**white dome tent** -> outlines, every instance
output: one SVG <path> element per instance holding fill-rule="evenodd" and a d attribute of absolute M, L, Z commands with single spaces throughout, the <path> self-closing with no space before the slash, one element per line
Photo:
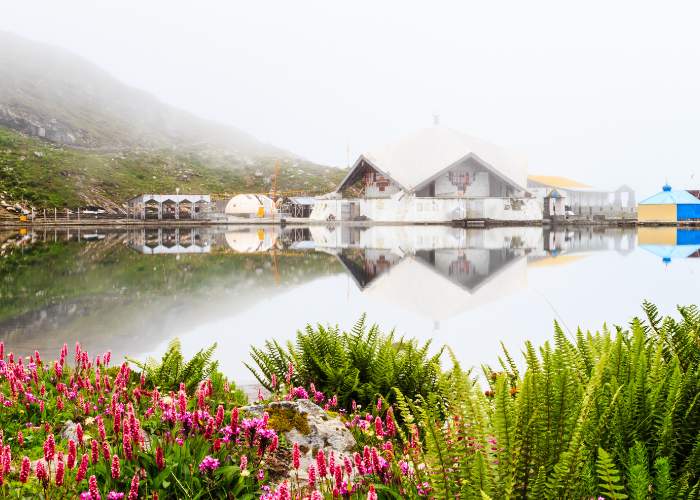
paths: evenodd
<path fill-rule="evenodd" d="M 233 197 L 227 204 L 225 208 L 225 214 L 234 215 L 242 217 L 258 217 L 260 208 L 263 208 L 263 215 L 270 215 L 274 201 L 267 196 L 263 195 L 245 194 L 241 194 Z"/>

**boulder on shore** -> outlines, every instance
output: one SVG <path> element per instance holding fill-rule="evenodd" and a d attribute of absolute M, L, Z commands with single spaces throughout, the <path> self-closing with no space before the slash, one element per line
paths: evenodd
<path fill-rule="evenodd" d="M 253 405 L 240 408 L 250 415 L 260 417 L 266 412 L 270 415 L 268 426 L 283 434 L 287 441 L 292 444 L 297 442 L 300 452 L 300 460 L 299 479 L 308 480 L 308 468 L 311 463 L 315 463 L 317 452 L 322 449 L 326 457 L 333 451 L 336 458 L 336 463 L 341 462 L 346 455 L 351 458 L 357 450 L 357 444 L 352 434 L 337 414 L 332 414 L 307 399 L 275 402 L 263 405 Z M 296 471 L 291 470 L 289 475 L 294 476 Z"/>

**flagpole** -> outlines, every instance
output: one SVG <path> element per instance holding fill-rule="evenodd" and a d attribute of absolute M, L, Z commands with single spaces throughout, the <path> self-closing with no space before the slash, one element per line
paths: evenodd
<path fill-rule="evenodd" d="M 271 212 L 271 218 L 274 219 L 275 198 L 276 190 L 276 186 L 278 167 L 278 160 L 276 163 L 275 173 L 275 177 L 273 191 L 273 196 L 272 200 L 273 202 L 273 206 Z"/>

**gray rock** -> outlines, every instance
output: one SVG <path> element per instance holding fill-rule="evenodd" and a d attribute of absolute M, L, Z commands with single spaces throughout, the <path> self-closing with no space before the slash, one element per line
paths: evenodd
<path fill-rule="evenodd" d="M 77 424 L 70 420 L 67 420 L 64 424 L 59 432 L 59 436 L 63 439 L 67 441 L 71 439 L 77 442 L 77 434 L 76 430 L 77 428 Z"/>
<path fill-rule="evenodd" d="M 292 409 L 298 414 L 306 413 L 310 434 L 302 434 L 298 429 L 294 428 L 283 433 L 287 441 L 292 444 L 297 443 L 300 449 L 300 462 L 299 479 L 308 480 L 308 468 L 311 463 L 315 463 L 315 457 L 319 449 L 323 449 L 326 459 L 333 450 L 337 463 L 347 456 L 351 458 L 357 450 L 357 444 L 352 434 L 345 426 L 339 417 L 332 417 L 323 409 L 309 400 L 303 399 L 291 402 L 285 401 L 271 403 L 264 405 L 255 405 L 243 407 L 250 415 L 262 417 L 264 410 L 269 407 L 278 405 L 283 409 Z M 290 476 L 294 476 L 296 471 L 290 470 Z"/>

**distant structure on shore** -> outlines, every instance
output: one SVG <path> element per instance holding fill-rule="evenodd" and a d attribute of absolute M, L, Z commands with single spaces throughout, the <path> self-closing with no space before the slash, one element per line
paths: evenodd
<path fill-rule="evenodd" d="M 696 220 L 700 219 L 700 200 L 689 191 L 681 190 L 672 190 L 671 186 L 667 184 L 663 187 L 661 192 L 639 203 L 639 210 L 638 221 L 669 221 Z"/>
<path fill-rule="evenodd" d="M 331 215 L 338 220 L 360 220 L 367 218 L 375 221 L 398 222 L 443 222 L 462 219 L 485 219 L 511 221 L 541 221 L 543 204 L 527 195 L 527 157 L 453 129 L 440 125 L 436 115 L 433 125 L 362 154 L 334 192 L 318 198 L 310 219 L 325 220 Z"/>
<path fill-rule="evenodd" d="M 635 212 L 637 205 L 635 199 L 635 191 L 625 184 L 614 190 L 610 190 L 594 187 L 568 178 L 556 176 L 528 175 L 527 186 L 529 192 L 538 199 L 546 198 L 554 189 L 565 199 L 566 211 L 571 211 L 575 215 L 606 215 L 606 212 L 618 212 L 625 208 L 630 212 Z M 628 196 L 625 204 L 622 197 L 623 192 Z"/>

